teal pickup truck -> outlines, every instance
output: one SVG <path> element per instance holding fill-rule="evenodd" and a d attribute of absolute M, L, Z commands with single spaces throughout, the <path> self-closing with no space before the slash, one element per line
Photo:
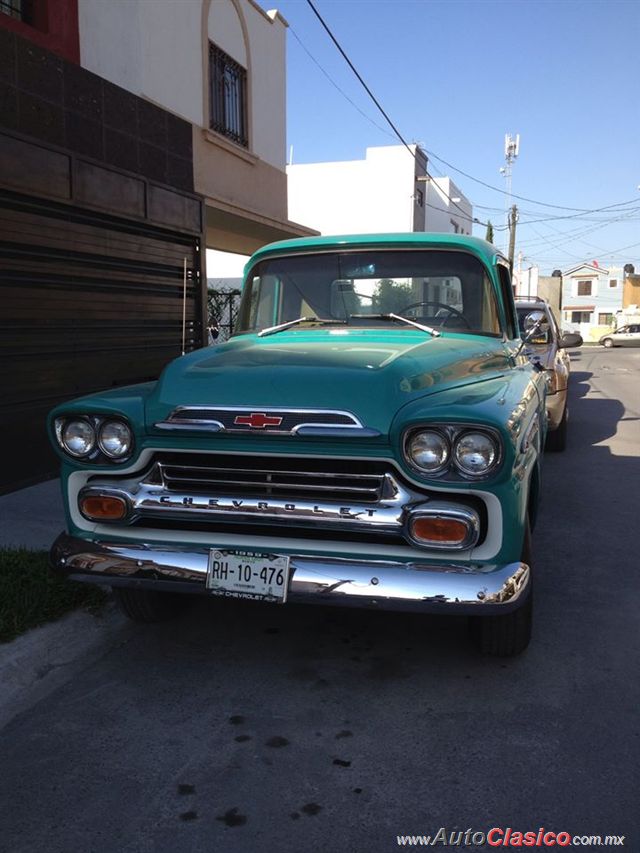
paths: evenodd
<path fill-rule="evenodd" d="M 231 340 L 195 351 L 170 363 L 156 382 L 107 391 L 62 404 L 50 414 L 50 437 L 61 458 L 68 530 L 52 546 L 53 569 L 74 579 L 110 585 L 121 608 L 132 619 L 152 622 L 170 615 L 189 593 L 276 603 L 301 602 L 470 616 L 471 636 L 484 653 L 507 656 L 519 653 L 530 643 L 532 615 L 531 528 L 535 520 L 546 426 L 544 373 L 527 359 L 519 333 L 507 261 L 492 244 L 467 236 L 415 233 L 308 238 L 271 244 L 258 251 L 247 263 L 237 328 Z"/>

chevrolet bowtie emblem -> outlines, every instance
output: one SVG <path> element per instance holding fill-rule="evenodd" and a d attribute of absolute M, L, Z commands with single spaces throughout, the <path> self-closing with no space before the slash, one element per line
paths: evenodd
<path fill-rule="evenodd" d="M 283 417 L 269 416 L 265 413 L 253 412 L 249 415 L 239 415 L 235 417 L 234 425 L 246 425 L 253 429 L 263 429 L 269 426 L 278 426 L 283 422 Z"/>

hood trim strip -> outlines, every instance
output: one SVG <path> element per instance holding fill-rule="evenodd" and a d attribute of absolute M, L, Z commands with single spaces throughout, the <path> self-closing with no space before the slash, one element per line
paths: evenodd
<path fill-rule="evenodd" d="M 353 413 L 341 410 L 311 409 L 289 409 L 258 406 L 250 407 L 239 407 L 207 405 L 177 406 L 164 421 L 156 422 L 153 426 L 158 429 L 172 431 L 220 432 L 267 435 L 300 435 L 304 437 L 352 437 L 365 438 L 378 437 L 382 434 L 377 430 L 365 427 Z M 257 413 L 267 416 L 300 418 L 290 429 L 240 427 L 235 428 L 224 423 L 224 419 L 219 419 L 214 415 L 253 415 Z M 329 420 L 322 420 L 323 416 L 339 417 L 350 422 L 338 424 Z M 192 418 L 191 413 L 202 416 Z M 305 417 L 309 417 L 308 422 L 301 419 Z"/>

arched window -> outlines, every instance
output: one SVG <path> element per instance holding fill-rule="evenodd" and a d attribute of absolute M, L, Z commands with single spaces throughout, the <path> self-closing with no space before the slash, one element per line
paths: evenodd
<path fill-rule="evenodd" d="M 210 128 L 243 147 L 248 147 L 247 116 L 247 72 L 243 67 L 213 43 L 209 43 Z"/>

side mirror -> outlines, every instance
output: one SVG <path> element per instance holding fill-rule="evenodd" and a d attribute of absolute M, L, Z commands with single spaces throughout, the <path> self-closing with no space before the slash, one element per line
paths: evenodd
<path fill-rule="evenodd" d="M 583 343 L 583 337 L 578 333 L 567 332 L 562 335 L 558 342 L 558 346 L 561 348 L 573 348 L 580 347 Z"/>
<path fill-rule="evenodd" d="M 532 311 L 525 317 L 523 325 L 524 333 L 522 336 L 523 341 L 527 343 L 540 343 L 544 344 L 548 342 L 549 338 L 550 326 L 548 318 L 544 311 Z"/>

